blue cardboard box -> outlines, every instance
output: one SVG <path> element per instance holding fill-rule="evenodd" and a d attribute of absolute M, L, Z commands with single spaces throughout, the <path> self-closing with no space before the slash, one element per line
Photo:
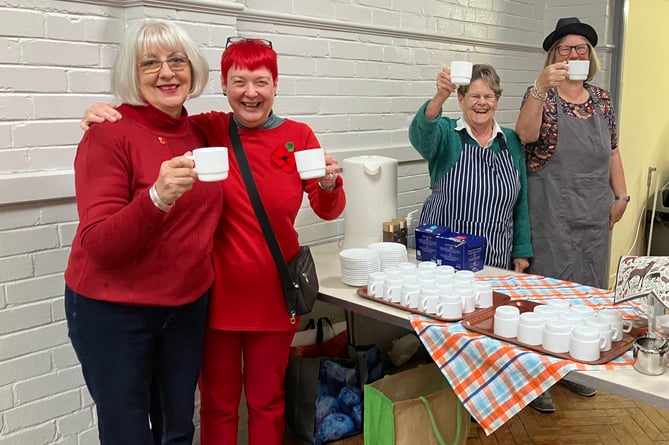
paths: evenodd
<path fill-rule="evenodd" d="M 485 260 L 486 239 L 483 237 L 464 233 L 450 232 L 452 233 L 439 235 L 436 240 L 437 244 L 436 261 L 438 265 L 449 265 L 453 267 L 457 270 L 470 270 L 475 272 L 483 269 Z"/>
<path fill-rule="evenodd" d="M 441 235 L 448 235 L 451 230 L 447 227 L 430 224 L 421 224 L 416 227 L 415 231 L 416 259 L 419 261 L 436 261 L 437 243 L 437 237 Z"/>

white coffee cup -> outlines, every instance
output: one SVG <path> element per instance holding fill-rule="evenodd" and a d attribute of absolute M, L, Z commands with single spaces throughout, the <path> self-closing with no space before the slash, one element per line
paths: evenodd
<path fill-rule="evenodd" d="M 378 271 L 376 272 L 371 272 L 368 274 L 367 287 L 367 295 L 372 296 L 378 298 L 383 298 L 384 292 L 384 284 L 386 277 L 386 273 Z"/>
<path fill-rule="evenodd" d="M 558 312 L 560 312 L 568 310 L 571 306 L 568 300 L 558 298 L 554 298 L 546 301 L 546 304 L 549 305 L 556 307 L 558 310 Z"/>
<path fill-rule="evenodd" d="M 437 267 L 435 271 L 435 279 L 438 281 L 452 281 L 455 274 L 455 270 L 452 266 L 448 265 L 442 265 Z"/>
<path fill-rule="evenodd" d="M 545 322 L 541 315 L 533 312 L 524 312 L 520 314 L 519 319 L 517 337 L 518 341 L 530 345 L 540 345 L 543 340 L 543 334 Z"/>
<path fill-rule="evenodd" d="M 600 357 L 601 346 L 603 341 L 597 329 L 592 326 L 578 326 L 572 329 L 570 341 L 569 353 L 574 359 L 582 361 L 597 361 Z"/>
<path fill-rule="evenodd" d="M 612 346 L 612 340 L 614 332 L 609 321 L 603 318 L 593 318 L 586 321 L 583 325 L 593 327 L 597 329 L 600 335 L 600 337 L 603 341 L 600 345 L 600 351 L 609 351 Z"/>
<path fill-rule="evenodd" d="M 439 305 L 440 301 L 438 297 L 421 297 L 421 300 L 419 304 L 419 310 L 426 313 L 431 314 L 435 314 L 437 311 L 437 306 Z"/>
<path fill-rule="evenodd" d="M 612 341 L 619 341 L 623 339 L 623 334 L 628 333 L 632 330 L 633 326 L 633 322 L 630 320 L 624 319 L 621 313 L 614 309 L 603 309 L 597 312 L 597 318 L 603 318 L 609 321 L 614 332 L 612 337 Z"/>
<path fill-rule="evenodd" d="M 412 308 L 417 308 L 419 303 L 420 297 L 420 287 L 418 282 L 411 282 L 403 281 L 401 293 L 401 305 Z"/>
<path fill-rule="evenodd" d="M 296 151 L 295 150 L 294 155 L 297 169 L 300 175 L 300 178 L 304 180 L 308 179 L 319 178 L 325 176 L 326 167 L 325 160 L 325 154 L 323 148 L 313 148 L 311 149 Z"/>
<path fill-rule="evenodd" d="M 518 308 L 514 306 L 503 305 L 496 307 L 493 319 L 493 331 L 495 335 L 507 338 L 517 337 L 520 313 Z"/>
<path fill-rule="evenodd" d="M 590 60 L 568 60 L 568 76 L 570 80 L 586 80 L 588 76 Z"/>
<path fill-rule="evenodd" d="M 473 63 L 466 61 L 452 61 L 450 65 L 451 75 L 451 83 L 458 85 L 467 85 L 470 83 L 472 75 Z"/>
<path fill-rule="evenodd" d="M 395 303 L 400 303 L 401 299 L 402 280 L 397 276 L 387 276 L 387 277 L 384 283 L 384 300 Z"/>
<path fill-rule="evenodd" d="M 542 339 L 542 347 L 547 351 L 555 353 L 565 353 L 569 352 L 571 332 L 571 327 L 560 320 L 556 319 L 548 320 L 546 319 Z"/>
<path fill-rule="evenodd" d="M 449 296 L 440 297 L 440 302 L 437 306 L 437 316 L 447 319 L 458 319 L 462 318 L 462 312 L 463 302 L 461 298 L 457 295 L 447 295 Z"/>
<path fill-rule="evenodd" d="M 197 174 L 199 180 L 203 182 L 212 182 L 224 180 L 228 177 L 229 166 L 228 153 L 227 147 L 205 147 L 194 149 L 188 158 L 194 161 L 195 165 L 194 169 Z"/>
<path fill-rule="evenodd" d="M 558 308 L 554 306 L 545 304 L 541 304 L 533 307 L 533 312 L 540 314 L 544 319 L 546 321 L 554 319 L 558 317 Z"/>
<path fill-rule="evenodd" d="M 583 324 L 583 320 L 580 314 L 571 311 L 570 309 L 566 311 L 562 311 L 558 312 L 558 316 L 557 319 L 562 321 L 567 324 L 571 327 L 574 328 Z"/>
<path fill-rule="evenodd" d="M 490 283 L 483 281 L 474 281 L 474 291 L 476 299 L 476 308 L 487 308 L 493 306 L 493 291 Z"/>
<path fill-rule="evenodd" d="M 580 315 L 583 322 L 585 322 L 593 318 L 595 318 L 596 314 L 595 310 L 591 307 L 586 305 L 575 305 L 570 308 L 572 312 Z"/>

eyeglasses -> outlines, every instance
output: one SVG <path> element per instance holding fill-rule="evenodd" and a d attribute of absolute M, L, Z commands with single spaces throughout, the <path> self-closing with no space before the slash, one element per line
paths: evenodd
<path fill-rule="evenodd" d="M 565 56 L 570 54 L 572 50 L 575 50 L 578 55 L 585 55 L 589 53 L 589 46 L 586 44 L 582 44 L 573 46 L 567 45 L 560 45 L 556 48 L 559 54 Z"/>
<path fill-rule="evenodd" d="M 163 63 L 167 63 L 169 67 L 172 71 L 181 71 L 185 69 L 189 66 L 189 60 L 187 56 L 181 55 L 175 55 L 163 60 L 149 59 L 141 61 L 138 64 L 139 69 L 145 74 L 151 74 L 159 72 L 162 68 Z"/>
<path fill-rule="evenodd" d="M 236 36 L 232 37 L 228 37 L 226 43 L 226 49 L 232 44 L 242 43 L 249 42 L 261 45 L 272 48 L 272 41 L 265 39 L 255 39 L 247 38 Z"/>
<path fill-rule="evenodd" d="M 479 102 L 482 98 L 485 102 L 490 103 L 494 103 L 498 98 L 498 96 L 494 94 L 487 94 L 483 95 L 479 94 L 468 94 L 467 96 L 469 100 L 470 101 L 474 103 Z"/>

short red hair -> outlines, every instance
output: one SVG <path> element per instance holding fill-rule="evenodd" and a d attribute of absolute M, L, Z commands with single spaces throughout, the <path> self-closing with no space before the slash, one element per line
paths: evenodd
<path fill-rule="evenodd" d="M 278 80 L 278 75 L 277 54 L 272 48 L 260 42 L 251 39 L 229 45 L 222 55 L 220 64 L 223 84 L 227 86 L 227 77 L 229 70 L 233 67 L 252 71 L 261 68 L 266 68 L 271 72 L 274 85 L 276 85 Z"/>

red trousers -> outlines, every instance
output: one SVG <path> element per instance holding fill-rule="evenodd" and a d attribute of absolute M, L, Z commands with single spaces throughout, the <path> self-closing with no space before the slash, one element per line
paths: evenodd
<path fill-rule="evenodd" d="M 248 417 L 248 445 L 282 445 L 285 426 L 284 412 L 285 402 L 284 379 L 294 332 L 242 332 L 207 329 L 205 336 L 204 353 L 199 385 L 201 400 L 200 419 L 201 445 L 237 445 L 239 422 L 238 412 L 242 388 L 246 398 Z"/>

